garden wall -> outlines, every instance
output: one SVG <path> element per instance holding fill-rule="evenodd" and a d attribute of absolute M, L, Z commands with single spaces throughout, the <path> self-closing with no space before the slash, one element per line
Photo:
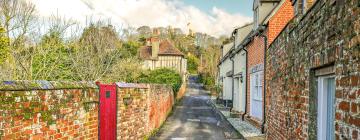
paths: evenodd
<path fill-rule="evenodd" d="M 0 139 L 58 139 L 62 138 L 67 139 L 98 139 L 98 92 L 97 87 L 94 83 L 88 82 L 59 82 L 37 81 L 6 81 L 0 83 Z"/>
<path fill-rule="evenodd" d="M 99 96 L 98 88 L 96 84 L 92 82 L 60 82 L 38 81 L 7 81 L 0 83 L 0 139 L 98 139 Z M 171 111 L 175 100 L 172 88 L 166 85 L 145 84 L 117 83 L 117 139 L 142 139 L 161 126 Z"/>
<path fill-rule="evenodd" d="M 185 95 L 186 91 L 187 84 L 185 83 L 183 83 L 176 95 L 176 100 L 179 100 Z"/>
<path fill-rule="evenodd" d="M 153 131 L 160 127 L 162 123 L 166 120 L 167 116 L 172 109 L 174 102 L 174 95 L 171 87 L 166 85 L 144 84 L 117 83 L 118 87 L 117 102 L 118 109 L 117 116 L 118 120 L 117 125 L 117 139 L 125 140 L 128 139 L 142 139 Z"/>

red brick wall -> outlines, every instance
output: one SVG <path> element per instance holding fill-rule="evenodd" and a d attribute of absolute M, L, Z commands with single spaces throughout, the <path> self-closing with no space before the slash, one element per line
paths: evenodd
<path fill-rule="evenodd" d="M 329 66 L 335 69 L 333 73 L 336 82 L 335 97 L 335 118 L 334 122 L 335 132 L 335 139 L 360 139 L 360 107 L 359 103 L 360 95 L 360 18 L 360 4 L 358 0 L 351 0 L 344 2 L 329 0 L 325 1 L 318 1 L 314 3 L 313 8 L 309 9 L 306 15 L 296 17 L 290 22 L 271 45 L 267 51 L 266 87 L 269 100 L 271 100 L 267 106 L 269 110 L 267 114 L 267 120 L 268 130 L 266 136 L 267 139 L 316 139 L 317 135 L 317 91 L 315 71 Z"/>
<path fill-rule="evenodd" d="M 177 96 L 176 99 L 179 100 L 180 99 L 185 95 L 186 91 L 186 85 L 187 87 L 186 83 L 183 83 L 181 87 L 177 93 L 176 96 Z"/>
<path fill-rule="evenodd" d="M 117 91 L 117 139 L 125 140 L 126 139 L 140 139 L 147 135 L 147 120 L 147 113 L 148 109 L 147 107 L 148 89 L 134 88 L 124 88 L 120 87 Z M 124 99 L 128 100 L 128 98 L 132 100 L 129 104 L 125 104 Z"/>
<path fill-rule="evenodd" d="M 263 37 L 255 36 L 253 40 L 247 45 L 248 55 L 248 63 L 247 67 L 248 71 L 247 76 L 247 110 L 246 114 L 251 117 L 250 114 L 250 104 L 251 100 L 250 89 L 250 69 L 254 66 L 258 65 L 259 64 L 263 64 L 264 60 L 264 41 Z M 255 125 L 260 128 L 261 122 L 256 120 L 250 119 L 251 121 L 255 121 Z"/>
<path fill-rule="evenodd" d="M 172 93 L 173 93 L 171 88 L 161 85 L 151 85 L 150 87 L 150 91 L 149 102 L 150 102 L 148 118 L 149 116 L 149 126 L 148 124 L 149 131 L 151 131 L 155 129 L 160 127 L 162 123 L 166 120 L 168 113 L 172 110 L 172 106 L 174 103 L 174 98 Z"/>
<path fill-rule="evenodd" d="M 270 18 L 268 25 L 268 34 L 267 32 L 268 40 L 268 45 L 270 45 L 273 41 L 283 29 L 287 24 L 294 16 L 294 11 L 292 5 L 291 0 L 285 0 L 284 4 L 283 2 L 282 4 L 275 14 Z"/>
<path fill-rule="evenodd" d="M 174 102 L 174 97 L 172 89 L 170 86 L 162 85 L 157 85 L 153 84 L 149 85 L 135 84 L 131 84 L 131 86 L 123 87 L 120 86 L 118 89 L 117 103 L 118 107 L 117 118 L 117 139 L 125 140 L 142 139 L 149 134 L 154 130 L 160 127 L 162 123 L 166 120 L 167 116 L 172 109 Z M 124 98 L 131 98 L 132 100 L 130 104 L 126 105 L 124 103 Z"/>
<path fill-rule="evenodd" d="M 98 97 L 96 85 L 89 83 L 80 85 L 76 83 L 68 83 L 64 84 L 52 82 L 42 81 L 42 83 L 21 81 L 23 82 L 4 82 L 0 84 L 0 139 L 84 139 L 98 139 L 98 104 L 93 101 L 98 101 Z"/>

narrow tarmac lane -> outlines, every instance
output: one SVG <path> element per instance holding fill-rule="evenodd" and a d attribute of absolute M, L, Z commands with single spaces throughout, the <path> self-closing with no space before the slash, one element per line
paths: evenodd
<path fill-rule="evenodd" d="M 226 120 L 222 119 L 220 115 L 213 111 L 210 105 L 210 96 L 207 94 L 210 92 L 203 90 L 202 84 L 197 83 L 197 76 L 190 76 L 188 86 L 185 97 L 183 99 L 175 108 L 173 113 L 168 119 L 163 126 L 156 135 L 150 139 L 155 140 L 214 140 L 235 139 L 239 139 L 240 136 L 232 127 Z"/>

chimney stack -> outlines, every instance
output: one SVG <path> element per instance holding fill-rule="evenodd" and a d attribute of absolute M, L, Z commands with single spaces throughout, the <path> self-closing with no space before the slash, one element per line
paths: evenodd
<path fill-rule="evenodd" d="M 156 29 L 156 27 L 153 31 L 153 37 L 151 37 L 150 42 L 151 42 L 152 52 L 152 58 L 156 58 L 155 59 L 158 57 L 159 49 L 159 39 L 158 37 L 160 33 L 159 29 Z"/>

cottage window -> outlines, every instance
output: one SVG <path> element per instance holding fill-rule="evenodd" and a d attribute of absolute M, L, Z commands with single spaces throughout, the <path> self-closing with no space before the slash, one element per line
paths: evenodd
<path fill-rule="evenodd" d="M 327 140 L 333 140 L 335 131 L 334 130 L 334 124 L 335 108 L 334 104 L 335 100 L 335 78 L 332 76 L 322 76 L 317 78 L 317 101 L 318 105 L 317 110 L 317 137 L 318 139 Z"/>
<path fill-rule="evenodd" d="M 253 73 L 252 73 L 250 77 L 250 92 L 251 96 L 250 106 L 251 108 L 250 115 L 257 118 L 261 120 L 262 118 L 262 108 L 263 100 L 262 93 L 263 85 L 262 87 L 263 72 L 261 71 Z"/>

